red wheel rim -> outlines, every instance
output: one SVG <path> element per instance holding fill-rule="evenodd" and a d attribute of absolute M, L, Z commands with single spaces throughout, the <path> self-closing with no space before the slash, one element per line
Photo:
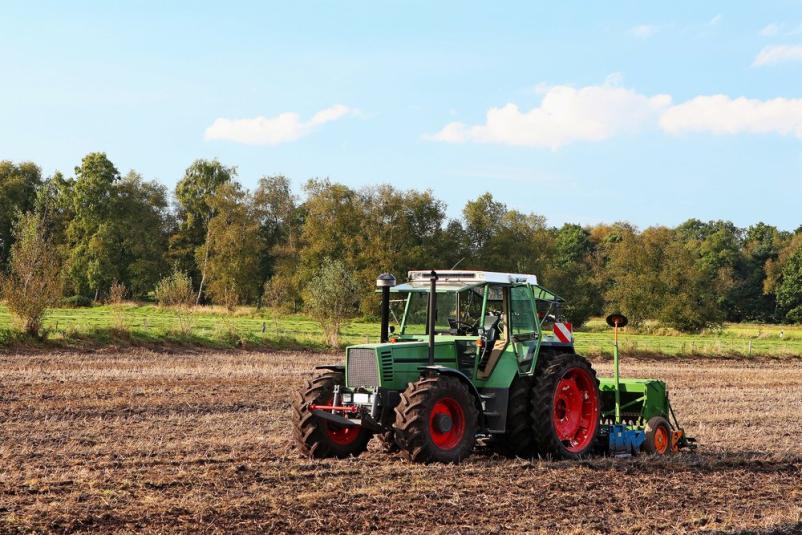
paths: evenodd
<path fill-rule="evenodd" d="M 429 421 L 429 430 L 432 441 L 439 449 L 448 450 L 455 448 L 461 441 L 465 433 L 465 418 L 463 410 L 460 404 L 455 400 L 451 398 L 442 398 L 436 402 L 431 411 Z"/>
<path fill-rule="evenodd" d="M 325 427 L 326 435 L 331 442 L 343 446 L 349 445 L 355 442 L 359 436 L 361 431 L 361 426 L 342 426 L 337 424 L 326 422 Z"/>
<path fill-rule="evenodd" d="M 594 379 L 589 371 L 582 368 L 572 368 L 565 373 L 558 383 L 554 396 L 552 418 L 554 429 L 557 437 L 569 452 L 574 453 L 581 452 L 590 445 L 595 435 L 599 417 L 599 401 Z"/>
<path fill-rule="evenodd" d="M 663 425 L 659 425 L 655 430 L 653 435 L 654 445 L 655 451 L 659 454 L 665 454 L 668 448 L 668 432 Z"/>
<path fill-rule="evenodd" d="M 326 436 L 333 443 L 342 446 L 348 446 L 355 442 L 358 438 L 362 429 L 362 426 L 345 426 L 330 422 L 324 421 L 323 423 Z M 328 404 L 333 404 L 333 397 L 328 400 Z"/>

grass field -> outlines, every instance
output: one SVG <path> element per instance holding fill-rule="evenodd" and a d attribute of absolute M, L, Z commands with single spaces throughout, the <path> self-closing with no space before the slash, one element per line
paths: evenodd
<path fill-rule="evenodd" d="M 0 345 L 9 348 L 33 346 L 72 348 L 87 348 L 107 346 L 197 346 L 221 349 L 238 347 L 255 349 L 264 348 L 325 349 L 323 336 L 317 323 L 305 316 L 243 307 L 232 313 L 216 307 L 198 307 L 183 321 L 187 327 L 182 333 L 180 320 L 176 311 L 151 305 L 126 304 L 119 313 L 109 306 L 57 309 L 49 313 L 45 323 L 49 333 L 47 342 L 43 344 L 21 338 L 12 328 L 12 322 L 7 309 L 0 305 Z M 636 332 L 626 328 L 621 334 L 620 347 L 626 353 L 641 354 L 728 356 L 785 356 L 802 355 L 802 326 L 742 324 L 727 324 L 719 331 L 687 335 L 649 325 Z M 611 330 L 598 318 L 590 321 L 576 336 L 576 348 L 579 353 L 594 356 L 611 354 Z M 378 341 L 379 323 L 356 320 L 346 325 L 342 330 L 341 345 Z"/>
<path fill-rule="evenodd" d="M 621 365 L 624 375 L 659 377 L 668 381 L 676 414 L 688 433 L 699 439 L 699 450 L 661 459 L 645 456 L 629 459 L 593 458 L 579 462 L 507 460 L 479 449 L 460 466 L 407 464 L 399 455 L 385 454 L 375 442 L 358 459 L 313 461 L 299 456 L 290 439 L 290 396 L 314 365 L 339 361 L 339 354 L 276 352 L 157 352 L 135 349 L 124 351 L 0 354 L 0 533 L 88 532 L 97 533 L 257 533 L 268 532 L 365 533 L 677 533 L 707 531 L 719 533 L 798 533 L 802 528 L 802 443 L 799 439 L 799 423 L 802 419 L 802 370 L 797 359 L 625 359 Z M 603 375 L 611 373 L 609 361 L 593 362 Z"/>

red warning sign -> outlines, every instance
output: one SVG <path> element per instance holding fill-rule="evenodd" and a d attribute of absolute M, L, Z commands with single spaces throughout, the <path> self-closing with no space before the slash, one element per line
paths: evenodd
<path fill-rule="evenodd" d="M 563 343 L 572 343 L 573 338 L 572 329 L 572 324 L 568 322 L 563 323 L 555 322 L 554 324 L 553 331 L 554 335 Z"/>

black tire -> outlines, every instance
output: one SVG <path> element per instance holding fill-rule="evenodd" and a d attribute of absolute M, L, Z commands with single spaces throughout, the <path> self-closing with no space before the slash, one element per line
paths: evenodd
<path fill-rule="evenodd" d="M 395 439 L 404 457 L 413 462 L 434 462 L 457 463 L 467 457 L 473 450 L 478 423 L 479 412 L 474 398 L 468 387 L 455 377 L 442 376 L 423 378 L 407 386 L 396 409 L 396 419 L 394 425 Z"/>
<path fill-rule="evenodd" d="M 293 404 L 293 417 L 294 437 L 296 445 L 303 454 L 316 458 L 332 457 L 341 458 L 360 455 L 366 449 L 371 436 L 369 431 L 361 427 L 356 428 L 356 434 L 352 435 L 341 427 L 318 417 L 309 411 L 310 404 L 326 404 L 332 402 L 334 385 L 344 385 L 344 377 L 342 372 L 330 370 L 320 370 L 315 376 L 306 381 L 301 391 L 297 392 Z"/>
<path fill-rule="evenodd" d="M 665 455 L 669 455 L 673 452 L 671 442 L 672 432 L 672 428 L 668 420 L 661 416 L 654 416 L 647 422 L 645 430 L 646 438 L 643 444 L 643 450 L 650 454 Z"/>
<path fill-rule="evenodd" d="M 528 458 L 536 456 L 537 452 L 533 430 L 531 411 L 531 381 L 524 377 L 516 376 L 510 387 L 506 421 L 506 432 L 502 435 L 494 436 L 492 443 L 493 450 L 507 457 L 513 458 L 517 457 Z"/>
<path fill-rule="evenodd" d="M 378 434 L 382 447 L 383 451 L 387 453 L 397 453 L 400 449 L 395 439 L 395 431 L 391 429 Z"/>
<path fill-rule="evenodd" d="M 539 363 L 532 386 L 531 413 L 535 442 L 540 455 L 545 457 L 569 459 L 578 459 L 586 456 L 592 452 L 596 446 L 600 425 L 599 417 L 601 402 L 596 374 L 589 362 L 581 356 L 571 353 L 548 356 L 543 362 Z M 574 398 L 578 400 L 580 413 L 585 415 L 574 428 L 570 424 L 565 402 L 562 398 L 558 399 L 558 386 L 563 379 L 569 380 L 573 378 L 583 383 Z M 562 422 L 567 422 L 572 438 L 568 439 L 561 435 L 554 418 Z M 560 410 L 564 411 L 560 418 Z"/>

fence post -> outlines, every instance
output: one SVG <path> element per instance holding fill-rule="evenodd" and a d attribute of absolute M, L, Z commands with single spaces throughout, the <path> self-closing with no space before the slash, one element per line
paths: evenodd
<path fill-rule="evenodd" d="M 748 356 L 751 357 L 752 353 L 752 340 L 749 340 L 748 347 Z"/>

